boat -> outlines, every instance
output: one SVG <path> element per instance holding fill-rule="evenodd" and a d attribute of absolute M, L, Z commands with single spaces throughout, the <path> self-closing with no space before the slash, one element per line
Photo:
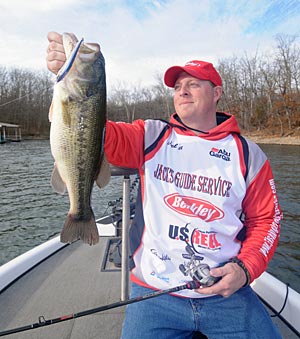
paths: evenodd
<path fill-rule="evenodd" d="M 131 181 L 132 176 L 136 174 L 136 170 L 120 169 L 113 170 L 112 175 L 123 176 L 123 195 L 121 199 L 122 206 L 118 207 L 112 203 L 112 211 L 96 221 L 100 237 L 99 244 L 92 246 L 88 246 L 80 241 L 69 244 L 61 243 L 59 235 L 19 256 L 0 267 L 0 336 L 5 338 L 28 339 L 40 338 L 47 339 L 81 339 L 104 338 L 114 339 L 120 338 L 126 304 L 133 302 L 140 302 L 149 297 L 156 297 L 169 291 L 157 291 L 136 300 L 129 299 L 128 240 L 128 231 L 131 220 L 134 214 L 134 204 L 130 201 Z M 263 302 L 281 332 L 284 339 L 300 338 L 300 294 L 296 291 L 267 272 L 265 272 L 252 283 L 252 287 Z M 194 338 L 206 338 L 200 334 L 195 334 Z"/>

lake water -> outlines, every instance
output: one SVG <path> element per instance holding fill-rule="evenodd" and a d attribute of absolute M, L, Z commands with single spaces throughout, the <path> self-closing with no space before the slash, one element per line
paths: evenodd
<path fill-rule="evenodd" d="M 0 145 L 0 186 L 1 190 L 0 217 L 0 265 L 58 234 L 62 228 L 69 206 L 68 195 L 61 196 L 53 192 L 50 182 L 50 177 L 53 165 L 53 161 L 50 151 L 49 141 L 23 141 L 19 143 L 9 143 Z M 260 145 L 270 159 L 275 177 L 280 203 L 284 213 L 282 224 L 281 238 L 274 257 L 269 266 L 268 271 L 290 285 L 300 293 L 300 146 L 280 145 Z M 108 202 L 120 198 L 122 194 L 122 178 L 113 177 L 109 186 L 101 190 L 93 188 L 92 205 L 96 218 L 102 217 L 108 207 Z"/>

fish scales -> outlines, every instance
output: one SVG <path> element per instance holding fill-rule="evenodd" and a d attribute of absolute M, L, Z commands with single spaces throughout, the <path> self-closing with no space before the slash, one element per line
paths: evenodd
<path fill-rule="evenodd" d="M 79 239 L 92 245 L 99 241 L 99 236 L 93 212 L 91 206 L 91 194 L 95 179 L 98 186 L 103 187 L 109 180 L 110 175 L 108 165 L 104 153 L 103 144 L 106 115 L 106 97 L 105 66 L 104 59 L 97 44 L 81 44 L 73 60 L 69 60 L 77 42 L 74 36 L 67 34 L 63 34 L 63 40 L 67 58 L 66 63 L 69 69 L 60 81 L 55 84 L 52 103 L 49 116 L 51 123 L 50 139 L 51 149 L 55 162 L 51 180 L 54 190 L 62 194 L 67 188 L 70 204 L 70 208 L 61 235 L 61 242 L 72 242 Z"/>

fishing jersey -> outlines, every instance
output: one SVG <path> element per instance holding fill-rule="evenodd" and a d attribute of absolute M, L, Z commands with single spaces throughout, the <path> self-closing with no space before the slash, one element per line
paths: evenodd
<path fill-rule="evenodd" d="M 192 278 L 185 275 L 181 267 L 186 267 L 193 256 L 197 263 L 207 264 L 212 268 L 222 265 L 235 256 L 242 260 L 249 272 L 252 281 L 264 271 L 275 250 L 279 235 L 279 225 L 281 214 L 272 173 L 269 163 L 265 155 L 256 144 L 247 140 L 247 148 L 242 141 L 237 123 L 234 117 L 225 113 L 217 113 L 218 126 L 199 136 L 181 124 L 176 113 L 171 117 L 170 122 L 158 120 L 138 120 L 131 124 L 107 122 L 106 132 L 105 151 L 109 161 L 112 165 L 139 169 L 141 184 L 137 201 L 136 214 L 130 230 L 130 248 L 132 253 L 131 280 L 141 285 L 156 289 L 165 289 L 186 283 Z M 184 290 L 176 293 L 181 296 L 196 298 L 206 297 L 190 290 Z M 238 238 L 244 229 L 244 239 Z M 244 155 L 246 149 L 249 154 Z"/>

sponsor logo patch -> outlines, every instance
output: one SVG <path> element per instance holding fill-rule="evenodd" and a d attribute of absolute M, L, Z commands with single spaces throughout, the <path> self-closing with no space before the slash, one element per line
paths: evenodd
<path fill-rule="evenodd" d="M 167 206 L 178 213 L 188 216 L 193 217 L 197 217 L 207 222 L 211 222 L 215 220 L 222 219 L 224 216 L 224 212 L 220 209 L 208 201 L 192 197 L 180 195 L 178 193 L 174 193 L 164 197 L 164 201 Z"/>
<path fill-rule="evenodd" d="M 178 241 L 183 241 L 191 246 L 194 252 L 198 254 L 202 254 L 203 250 L 218 251 L 221 249 L 222 245 L 219 240 L 217 232 L 202 230 L 198 228 L 192 228 L 188 223 L 183 227 L 176 225 L 169 225 L 169 238 Z M 201 260 L 204 258 L 200 259 Z"/>
<path fill-rule="evenodd" d="M 219 158 L 225 161 L 231 161 L 230 157 L 231 153 L 226 151 L 225 149 L 219 149 L 215 147 L 212 147 L 210 151 L 209 150 L 209 155 L 213 157 Z"/>

